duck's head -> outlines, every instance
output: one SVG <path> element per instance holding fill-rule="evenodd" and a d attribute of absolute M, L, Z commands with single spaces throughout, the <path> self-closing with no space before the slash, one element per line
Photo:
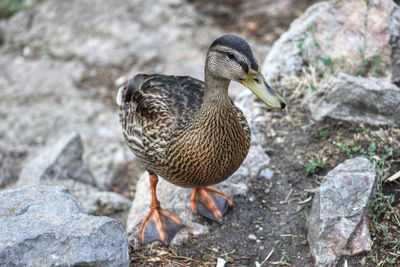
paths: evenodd
<path fill-rule="evenodd" d="M 248 88 L 265 103 L 270 107 L 284 109 L 286 104 L 282 97 L 275 92 L 266 82 L 262 74 L 259 66 L 253 55 L 253 54 L 249 45 L 244 39 L 234 35 L 225 35 L 215 40 L 210 47 L 207 54 L 207 60 L 206 67 L 209 74 L 215 77 L 223 78 L 241 83 Z"/>

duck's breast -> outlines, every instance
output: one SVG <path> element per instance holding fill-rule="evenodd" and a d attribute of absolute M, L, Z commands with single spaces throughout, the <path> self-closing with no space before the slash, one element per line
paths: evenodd
<path fill-rule="evenodd" d="M 186 187 L 196 187 L 212 185 L 222 182 L 233 174 L 238 169 L 248 153 L 250 142 L 250 131 L 246 121 L 242 113 L 235 107 L 230 109 L 217 112 L 213 112 L 213 116 L 201 117 L 188 128 L 181 132 L 178 138 L 174 138 L 174 143 L 169 146 L 168 157 L 169 166 L 168 171 L 164 178 L 179 186 Z"/>

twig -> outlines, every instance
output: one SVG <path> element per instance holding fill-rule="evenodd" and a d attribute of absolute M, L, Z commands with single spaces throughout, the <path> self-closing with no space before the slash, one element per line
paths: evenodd
<path fill-rule="evenodd" d="M 385 182 L 392 182 L 399 178 L 400 178 L 400 171 L 398 171 L 398 172 L 388 178 L 387 178 Z"/>
<path fill-rule="evenodd" d="M 314 194 L 320 189 L 318 188 L 312 188 L 310 189 L 304 189 L 304 191 L 310 193 Z"/>
<path fill-rule="evenodd" d="M 303 204 L 307 203 L 312 200 L 312 196 L 309 197 L 303 200 L 298 202 L 298 204 Z"/>
<path fill-rule="evenodd" d="M 267 261 L 272 255 L 274 251 L 274 248 L 272 248 L 272 249 L 263 261 L 264 262 L 260 262 L 262 263 L 257 267 L 261 267 L 264 263 L 268 262 Z"/>
<path fill-rule="evenodd" d="M 290 266 L 292 265 L 284 261 L 276 261 L 274 262 L 268 262 L 269 264 L 274 265 L 283 265 Z"/>
<path fill-rule="evenodd" d="M 291 188 L 284 201 L 281 201 L 280 204 L 287 204 L 288 200 L 291 195 L 293 191 L 293 188 Z"/>
<path fill-rule="evenodd" d="M 297 235 L 289 234 L 281 234 L 280 237 L 297 237 Z"/>

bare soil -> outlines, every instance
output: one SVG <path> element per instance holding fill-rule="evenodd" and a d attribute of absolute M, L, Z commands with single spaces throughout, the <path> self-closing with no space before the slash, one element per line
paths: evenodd
<path fill-rule="evenodd" d="M 365 125 L 345 123 L 330 120 L 322 123 L 310 124 L 307 113 L 301 106 L 291 108 L 298 111 L 302 118 L 297 117 L 292 114 L 276 114 L 266 130 L 269 141 L 265 148 L 266 153 L 271 157 L 270 167 L 274 170 L 275 174 L 270 182 L 263 179 L 258 180 L 251 184 L 248 195 L 234 198 L 235 206 L 227 213 L 222 226 L 218 224 L 199 217 L 199 222 L 207 224 L 210 228 L 210 233 L 204 236 L 193 237 L 181 246 L 167 247 L 160 245 L 149 245 L 138 251 L 132 251 L 132 266 L 215 266 L 217 258 L 222 258 L 228 261 L 227 266 L 254 266 L 256 261 L 261 263 L 269 256 L 262 266 L 312 266 L 312 260 L 307 241 L 306 221 L 311 205 L 312 189 L 318 187 L 322 176 L 338 164 L 344 161 L 348 156 L 332 143 L 340 137 L 341 143 L 354 142 L 366 150 L 371 142 L 377 142 L 379 150 L 383 144 L 392 145 L 391 141 L 374 139 L 373 135 L 363 134 L 366 128 L 372 132 L 389 131 L 392 137 L 400 138 L 400 128 L 386 128 L 366 127 Z M 345 258 L 350 266 L 376 266 L 376 261 L 369 256 L 379 252 L 380 235 L 374 235 L 374 253 Z M 326 162 L 324 168 L 312 175 L 306 172 L 305 164 L 317 155 L 322 155 Z M 392 206 L 400 209 L 399 201 L 400 197 L 400 181 L 384 184 L 383 191 L 387 194 L 395 194 L 396 201 Z M 400 157 L 400 150 L 398 146 L 387 173 L 394 173 L 400 170 L 400 162 L 395 160 Z M 321 129 L 326 130 L 328 134 L 321 138 L 316 135 Z M 275 136 L 268 135 L 271 129 L 275 132 Z M 256 235 L 256 240 L 249 238 L 251 234 Z M 375 226 L 371 225 L 372 231 Z"/>

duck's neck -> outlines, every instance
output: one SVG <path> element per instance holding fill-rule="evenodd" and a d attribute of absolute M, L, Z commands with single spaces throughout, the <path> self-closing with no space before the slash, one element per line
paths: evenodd
<path fill-rule="evenodd" d="M 228 89 L 230 81 L 230 80 L 212 75 L 206 69 L 205 73 L 204 94 L 203 102 L 203 106 L 206 105 L 212 104 L 213 105 L 218 105 L 223 104 L 229 102 L 230 104 L 230 99 L 228 95 Z"/>

